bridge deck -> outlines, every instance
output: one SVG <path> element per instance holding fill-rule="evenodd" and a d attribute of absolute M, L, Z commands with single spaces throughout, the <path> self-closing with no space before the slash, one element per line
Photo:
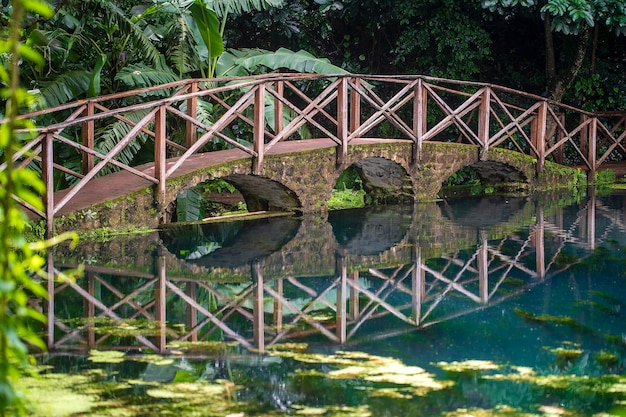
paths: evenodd
<path fill-rule="evenodd" d="M 64 215 L 86 209 L 98 204 L 118 199 L 151 186 L 153 183 L 127 171 L 119 171 L 111 174 L 93 179 L 72 199 L 59 211 L 58 215 Z M 175 173 L 174 178 L 180 177 L 201 169 L 238 160 L 250 159 L 250 155 L 239 149 L 225 150 L 202 153 L 191 156 Z M 265 155 L 285 154 L 320 149 L 337 147 L 336 143 L 330 139 L 311 139 L 305 140 L 278 142 Z M 406 140 L 384 139 L 369 139 L 355 139 L 351 141 L 351 145 L 397 142 L 411 142 Z M 148 163 L 135 168 L 153 177 L 154 174 L 154 163 Z M 57 202 L 66 195 L 72 188 L 54 192 L 54 198 Z M 167 160 L 168 167 L 174 164 L 178 158 L 172 158 Z"/>

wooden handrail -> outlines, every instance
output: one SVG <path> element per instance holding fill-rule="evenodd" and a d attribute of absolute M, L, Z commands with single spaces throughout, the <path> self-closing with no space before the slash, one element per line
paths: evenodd
<path fill-rule="evenodd" d="M 275 73 L 256 76 L 185 80 L 83 100 L 23 115 L 34 120 L 43 115 L 49 120 L 59 115 L 58 121 L 35 128 L 36 135 L 14 154 L 14 159 L 24 165 L 37 163 L 50 188 L 54 171 L 62 169 L 54 159 L 54 143 L 75 149 L 82 157 L 82 173 L 61 170 L 80 179 L 59 202 L 47 197 L 47 222 L 107 166 L 128 171 L 158 185 L 160 193 L 164 193 L 164 185 L 191 156 L 202 151 L 210 141 L 219 141 L 243 151 L 251 159 L 255 175 L 263 172 L 264 155 L 279 142 L 289 140 L 306 125 L 317 134 L 334 141 L 338 150 L 338 164 L 342 166 L 351 140 L 376 136 L 383 123 L 388 122 L 397 133 L 399 139 L 407 139 L 413 142 L 413 160 L 418 161 L 422 156 L 424 141 L 455 141 L 445 133 L 455 128 L 459 139 L 479 147 L 482 160 L 487 158 L 489 149 L 503 145 L 536 156 L 539 171 L 547 158 L 562 159 L 564 145 L 571 146 L 578 161 L 593 173 L 617 151 L 626 158 L 626 112 L 590 112 L 532 94 L 493 84 L 463 81 L 417 75 L 299 74 Z M 116 159 L 117 155 L 140 134 L 156 142 L 154 159 L 163 171 L 153 177 Z M 111 121 L 123 122 L 131 130 L 107 155 L 97 149 L 97 131 Z M 198 118 L 199 99 L 223 110 L 220 117 L 210 124 Z M 141 94 L 152 94 L 167 91 L 169 96 L 127 106 L 118 106 L 126 98 Z M 247 146 L 228 133 L 235 122 L 252 127 L 246 140 L 253 145 Z M 326 83 L 319 92 L 302 90 L 295 83 L 304 81 Z M 164 161 L 169 157 L 167 149 L 182 153 L 176 162 L 165 169 Z M 133 123 L 127 115 L 136 111 L 147 112 L 140 123 Z M 274 123 L 270 127 L 265 118 L 266 106 L 273 106 Z M 179 132 L 184 143 L 176 143 L 171 135 Z M 295 115 L 291 120 L 285 120 L 285 110 Z M 81 144 L 72 136 L 77 131 L 68 128 L 77 128 Z"/>

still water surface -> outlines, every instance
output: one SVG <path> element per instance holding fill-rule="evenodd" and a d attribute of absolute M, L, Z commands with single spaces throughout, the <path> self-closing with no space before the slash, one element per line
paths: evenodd
<path fill-rule="evenodd" d="M 288 217 L 175 227 L 144 236 L 122 237 L 106 242 L 84 243 L 75 251 L 57 250 L 49 262 L 60 272 L 85 264 L 85 274 L 75 282 L 49 282 L 50 302 L 40 304 L 50 320 L 45 335 L 50 352 L 38 360 L 49 368 L 41 382 L 26 381 L 40 403 L 35 415 L 116 415 L 247 416 L 312 415 L 333 416 L 626 415 L 626 236 L 625 232 L 626 194 L 590 195 L 578 199 L 547 195 L 528 197 L 489 197 L 425 204 L 332 212 L 327 219 Z"/>

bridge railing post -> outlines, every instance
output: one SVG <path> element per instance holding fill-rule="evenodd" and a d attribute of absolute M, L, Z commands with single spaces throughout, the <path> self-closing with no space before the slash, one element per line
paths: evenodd
<path fill-rule="evenodd" d="M 593 250 L 596 248 L 596 206 L 597 202 L 595 190 L 592 186 L 588 191 L 588 198 L 585 210 L 586 215 L 584 219 L 584 230 L 581 230 L 584 240 L 586 237 L 588 247 Z"/>
<path fill-rule="evenodd" d="M 580 130 L 580 152 L 584 155 L 588 156 L 589 138 L 589 127 L 587 126 Z M 580 125 L 584 125 L 588 118 L 587 114 L 580 114 Z"/>
<path fill-rule="evenodd" d="M 94 141 L 95 133 L 95 120 L 90 120 L 83 123 L 81 133 L 83 146 L 93 150 L 95 145 Z M 94 155 L 89 153 L 83 152 L 82 155 L 82 173 L 86 174 L 92 170 L 94 166 Z M 83 114 L 85 116 L 92 116 L 94 113 L 94 103 L 89 101 Z"/>
<path fill-rule="evenodd" d="M 360 89 L 362 82 L 361 78 L 354 78 L 353 81 L 355 88 L 352 88 L 350 92 L 350 132 L 354 132 L 360 127 L 361 123 L 361 98 L 358 90 Z"/>
<path fill-rule="evenodd" d="M 595 182 L 595 175 L 597 168 L 597 139 L 598 119 L 595 115 L 591 120 L 591 122 L 588 127 L 589 131 L 588 138 L 588 160 L 590 165 L 589 169 L 587 173 L 587 181 L 588 185 L 593 185 Z"/>
<path fill-rule="evenodd" d="M 337 165 L 342 166 L 347 159 L 348 147 L 348 117 L 349 113 L 348 108 L 348 80 L 345 76 L 339 79 L 337 101 L 337 137 L 341 143 L 337 155 Z"/>
<path fill-rule="evenodd" d="M 43 138 L 42 155 L 42 179 L 45 185 L 44 200 L 44 210 L 46 223 L 45 236 L 46 239 L 53 237 L 54 214 L 55 210 L 54 203 L 54 186 L 53 171 L 54 167 L 53 156 L 53 135 L 49 133 Z"/>
<path fill-rule="evenodd" d="M 489 260 L 488 241 L 486 232 L 481 231 L 481 241 L 480 245 L 478 249 L 477 260 L 477 264 L 479 275 L 479 287 L 480 299 L 482 303 L 487 304 L 489 301 L 489 277 L 488 272 Z"/>
<path fill-rule="evenodd" d="M 336 269 L 339 273 L 339 281 L 337 285 L 336 300 L 336 335 L 340 344 L 344 344 L 347 340 L 347 282 L 348 276 L 347 269 L 347 261 L 345 256 L 338 255 L 340 256 L 336 256 Z"/>
<path fill-rule="evenodd" d="M 161 217 L 160 221 L 165 224 L 166 220 L 165 194 L 166 190 L 166 161 L 167 157 L 166 152 L 166 107 L 161 105 L 155 115 L 155 146 L 154 150 L 155 170 L 155 177 L 158 181 L 155 198 L 158 210 Z"/>
<path fill-rule="evenodd" d="M 156 338 L 156 344 L 158 348 L 158 353 L 164 353 L 166 349 L 167 335 L 167 275 L 166 260 L 161 250 L 156 259 L 157 278 L 157 282 L 154 288 L 154 298 L 155 320 L 157 322 L 158 334 Z"/>
<path fill-rule="evenodd" d="M 189 120 L 187 120 L 186 123 L 185 135 L 185 139 L 186 147 L 189 148 L 197 141 L 197 130 L 196 125 Z M 194 96 L 187 99 L 187 114 L 190 118 L 196 119 L 197 115 L 197 98 L 198 97 Z M 189 93 L 192 94 L 196 93 L 198 90 L 198 83 L 195 81 L 190 84 L 190 88 Z"/>
<path fill-rule="evenodd" d="M 283 113 L 284 109 L 284 105 L 282 101 L 276 98 L 274 100 L 274 132 L 277 136 L 283 130 L 284 126 L 284 117 Z M 279 80 L 274 83 L 274 89 L 277 95 L 282 98 L 284 97 L 284 81 Z"/>
<path fill-rule="evenodd" d="M 536 257 L 535 265 L 536 273 L 541 280 L 545 277 L 545 237 L 545 225 L 544 212 L 542 206 L 536 205 L 536 219 L 535 228 L 533 232 L 532 240 L 535 250 L 535 259 Z"/>
<path fill-rule="evenodd" d="M 480 158 L 482 161 L 487 160 L 489 148 L 490 130 L 490 111 L 491 89 L 487 86 L 482 95 L 479 111 L 478 124 L 478 137 L 482 146 Z"/>
<path fill-rule="evenodd" d="M 265 88 L 267 87 L 262 83 L 256 87 L 255 95 L 254 114 L 253 145 L 256 155 L 253 159 L 253 165 L 252 169 L 254 175 L 260 175 L 263 170 L 263 165 L 265 142 Z"/>
<path fill-rule="evenodd" d="M 421 161 L 423 154 L 422 146 L 423 142 L 423 136 L 427 129 L 427 92 L 423 85 L 423 80 L 420 78 L 414 88 L 413 113 L 413 131 L 415 138 L 413 142 L 413 162 Z"/>
<path fill-rule="evenodd" d="M 253 297 L 253 335 L 255 347 L 260 352 L 265 352 L 265 329 L 264 306 L 264 282 L 261 264 L 257 260 L 251 265 L 252 280 L 254 284 Z"/>
<path fill-rule="evenodd" d="M 543 101 L 540 105 L 536 116 L 532 123 L 531 139 L 533 145 L 536 150 L 535 155 L 537 159 L 537 172 L 539 173 L 543 171 L 545 159 L 547 116 L 548 105 L 546 101 Z"/>
<path fill-rule="evenodd" d="M 422 306 L 426 293 L 426 273 L 424 266 L 421 247 L 419 245 L 415 245 L 415 249 L 411 256 L 414 257 L 414 264 L 415 266 L 412 272 L 412 309 L 415 325 L 419 326 L 421 321 Z"/>

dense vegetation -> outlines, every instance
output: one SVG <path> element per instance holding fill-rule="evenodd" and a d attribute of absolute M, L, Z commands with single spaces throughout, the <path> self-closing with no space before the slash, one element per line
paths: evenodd
<path fill-rule="evenodd" d="M 2 94 L 5 115 L 0 133 L 0 160 L 9 164 L 0 174 L 0 404 L 0 413 L 23 409 L 20 393 L 12 389 L 12 383 L 29 364 L 26 344 L 41 345 L 40 340 L 28 329 L 28 320 L 44 318 L 27 306 L 27 292 L 44 296 L 44 291 L 29 278 L 44 265 L 36 250 L 46 245 L 31 245 L 22 238 L 27 221 L 15 207 L 12 192 L 36 206 L 43 185 L 26 169 L 12 169 L 10 157 L 19 145 L 12 131 L 27 126 L 15 118 L 22 108 L 52 106 L 73 100 L 192 77 L 210 77 L 280 70 L 305 71 L 315 61 L 324 72 L 345 71 L 364 73 L 409 73 L 492 82 L 539 94 L 592 110 L 626 110 L 626 41 L 626 6 L 622 0 L 407 0 L 143 0 L 51 0 L 51 10 L 39 0 L 0 1 L 2 43 L 0 51 Z M 25 90 L 29 90 L 40 100 L 35 104 Z"/>
<path fill-rule="evenodd" d="M 21 107 L 27 105 L 29 98 L 25 91 L 19 87 L 19 72 L 18 61 L 20 57 L 42 62 L 42 58 L 20 42 L 19 35 L 21 18 L 26 11 L 46 12 L 46 8 L 37 1 L 23 4 L 17 0 L 12 11 L 12 21 L 6 36 L 0 43 L 0 50 L 14 57 L 7 66 L 0 67 L 0 79 L 2 83 L 0 94 L 7 100 L 0 132 L 0 155 L 6 157 L 5 167 L 0 172 L 0 415 L 4 416 L 10 411 L 15 414 L 25 412 L 25 403 L 22 392 L 13 387 L 21 374 L 32 371 L 28 353 L 28 345 L 44 348 L 43 343 L 29 325 L 33 320 L 44 322 L 46 318 L 28 304 L 28 297 L 33 295 L 45 298 L 46 292 L 42 287 L 31 279 L 31 275 L 41 269 L 45 260 L 37 254 L 36 245 L 32 245 L 25 241 L 23 234 L 27 224 L 27 218 L 13 199 L 14 195 L 38 207 L 43 206 L 38 196 L 44 184 L 27 169 L 13 165 L 11 157 L 20 145 L 14 130 L 29 127 L 32 123 L 17 118 Z"/>
<path fill-rule="evenodd" d="M 314 56 L 327 58 L 337 66 L 355 73 L 410 73 L 491 82 L 545 95 L 591 109 L 626 109 L 626 81 L 623 76 L 626 68 L 626 7 L 621 0 L 485 0 L 479 1 L 447 0 L 283 0 L 158 0 L 88 1 L 66 0 L 53 2 L 55 14 L 51 20 L 33 17 L 26 23 L 24 38 L 47 59 L 43 65 L 26 61 L 22 62 L 23 86 L 39 90 L 49 106 L 70 100 L 189 77 L 232 75 L 286 68 L 297 71 L 300 56 L 290 51 L 306 51 Z M 237 64 L 241 58 L 253 56 L 264 56 L 254 68 Z M 6 20 L 11 6 L 4 0 L 1 16 Z M 271 54 L 279 49 L 283 55 Z"/>

